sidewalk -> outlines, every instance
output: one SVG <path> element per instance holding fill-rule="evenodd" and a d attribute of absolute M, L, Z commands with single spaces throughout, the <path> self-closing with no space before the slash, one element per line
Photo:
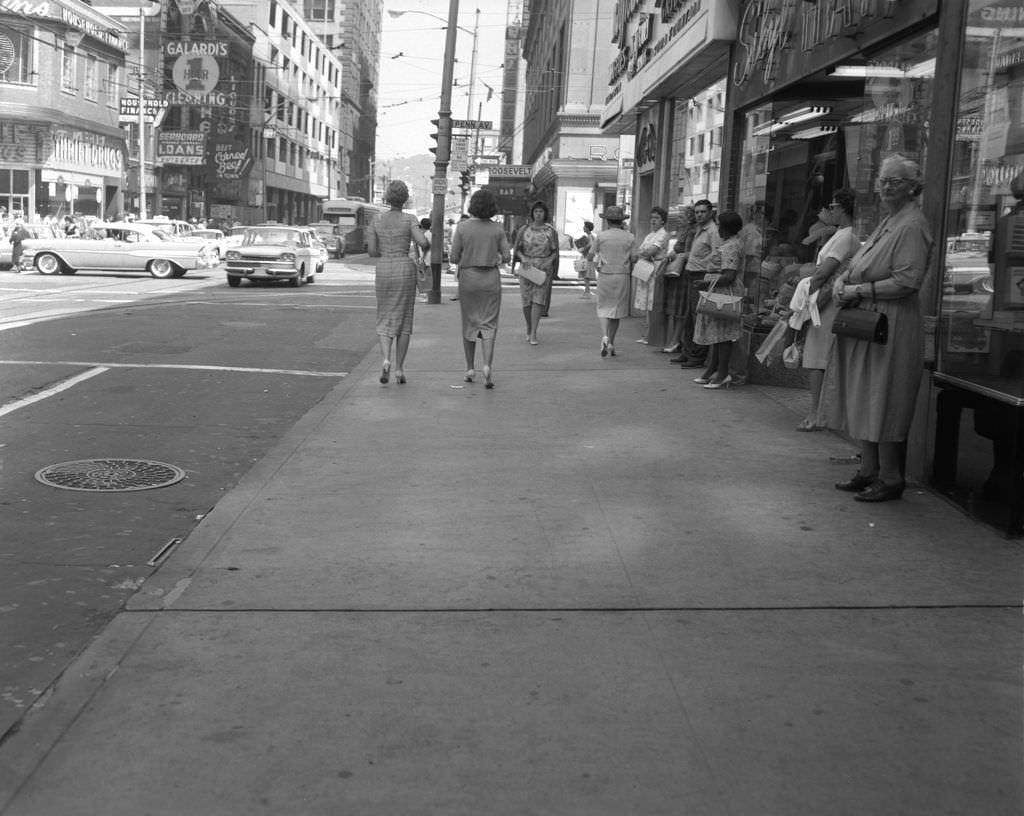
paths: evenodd
<path fill-rule="evenodd" d="M 419 305 L 406 385 L 379 385 L 376 351 L 302 420 L 214 509 L 0 748 L 0 815 L 9 816 L 192 814 L 604 816 L 796 814 L 1018 814 L 1022 806 L 1021 549 L 923 489 L 909 489 L 901 501 L 864 506 L 831 486 L 851 471 L 828 460 L 854 451 L 832 433 L 796 434 L 801 394 L 756 386 L 708 392 L 654 349 L 636 344 L 638 321 L 624 321 L 615 358 L 601 359 L 594 301 L 560 286 L 536 348 L 527 345 L 517 291 L 506 288 L 493 390 L 464 382 L 458 304 Z"/>

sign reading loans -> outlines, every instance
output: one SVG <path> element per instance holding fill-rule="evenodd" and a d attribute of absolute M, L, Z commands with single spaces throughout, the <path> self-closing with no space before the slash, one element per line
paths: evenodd
<path fill-rule="evenodd" d="M 204 164 L 206 141 L 206 135 L 200 132 L 178 131 L 180 132 L 163 132 L 159 133 L 158 150 L 158 159 L 166 165 L 200 165 Z"/>

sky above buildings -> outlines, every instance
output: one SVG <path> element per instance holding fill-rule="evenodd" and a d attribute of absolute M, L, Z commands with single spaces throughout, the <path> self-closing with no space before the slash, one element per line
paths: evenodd
<path fill-rule="evenodd" d="M 378 127 L 375 152 L 378 162 L 425 153 L 436 143 L 429 136 L 435 129 L 430 120 L 438 117 L 446 33 L 444 27 L 450 9 L 448 0 L 385 0 L 383 18 L 378 96 Z M 452 116 L 456 119 L 484 119 L 499 124 L 505 27 L 508 5 L 504 0 L 462 0 L 459 4 L 458 31 L 454 71 L 455 85 L 452 90 Z M 472 113 L 468 109 L 468 92 L 472 61 L 474 27 L 478 32 L 477 67 Z M 401 16 L 393 19 L 389 10 L 408 10 Z M 488 102 L 488 86 L 494 91 Z M 477 27 L 476 11 L 480 11 Z"/>

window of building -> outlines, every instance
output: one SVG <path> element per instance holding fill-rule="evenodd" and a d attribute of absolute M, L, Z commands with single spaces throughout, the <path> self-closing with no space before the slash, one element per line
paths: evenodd
<path fill-rule="evenodd" d="M 95 56 L 89 54 L 84 61 L 83 84 L 83 95 L 85 99 L 96 101 L 98 94 L 98 62 Z"/>
<path fill-rule="evenodd" d="M 30 33 L 13 27 L 0 26 L 0 82 L 29 84 L 34 76 L 33 68 L 34 56 L 34 40 Z"/>
<path fill-rule="evenodd" d="M 16 212 L 29 213 L 29 170 L 18 170 L 0 169 L 0 206 L 5 207 L 7 212 L 12 214 Z"/>
<path fill-rule="evenodd" d="M 77 89 L 76 84 L 76 53 L 74 47 L 65 44 L 62 51 L 61 74 L 61 90 L 74 93 Z"/>
<path fill-rule="evenodd" d="M 272 0 L 272 2 L 270 3 L 268 20 L 270 28 L 272 29 L 276 26 L 277 6 L 276 0 Z"/>
<path fill-rule="evenodd" d="M 107 74 L 105 85 L 106 102 L 108 107 L 113 108 L 118 108 L 121 93 L 120 84 L 120 71 L 119 66 L 112 64 L 106 64 Z"/>
<path fill-rule="evenodd" d="M 334 21 L 334 0 L 305 0 L 305 13 L 304 15 L 307 20 L 323 22 Z"/>

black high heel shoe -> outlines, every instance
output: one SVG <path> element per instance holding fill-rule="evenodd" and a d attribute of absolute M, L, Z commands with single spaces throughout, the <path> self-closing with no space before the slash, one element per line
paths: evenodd
<path fill-rule="evenodd" d="M 381 384 L 385 384 L 389 383 L 391 366 L 390 361 L 385 361 L 383 363 L 379 380 Z"/>
<path fill-rule="evenodd" d="M 896 484 L 887 484 L 877 478 L 869 485 L 859 492 L 855 494 L 854 499 L 858 501 L 867 502 L 881 502 L 889 500 L 901 498 L 905 488 L 905 482 L 900 482 Z"/>
<path fill-rule="evenodd" d="M 406 375 L 405 377 L 404 371 L 396 371 L 396 384 L 406 384 L 407 382 Z"/>
<path fill-rule="evenodd" d="M 464 382 L 468 383 L 472 383 L 474 380 L 475 369 L 468 369 L 464 377 Z"/>
<path fill-rule="evenodd" d="M 494 384 L 491 378 L 491 368 L 488 364 L 483 367 L 483 374 L 485 382 L 485 389 L 494 389 Z"/>
<path fill-rule="evenodd" d="M 843 482 L 835 483 L 835 489 L 847 492 L 851 492 L 858 493 L 874 483 L 877 477 L 863 475 L 858 471 L 855 475 L 848 480 Z"/>

